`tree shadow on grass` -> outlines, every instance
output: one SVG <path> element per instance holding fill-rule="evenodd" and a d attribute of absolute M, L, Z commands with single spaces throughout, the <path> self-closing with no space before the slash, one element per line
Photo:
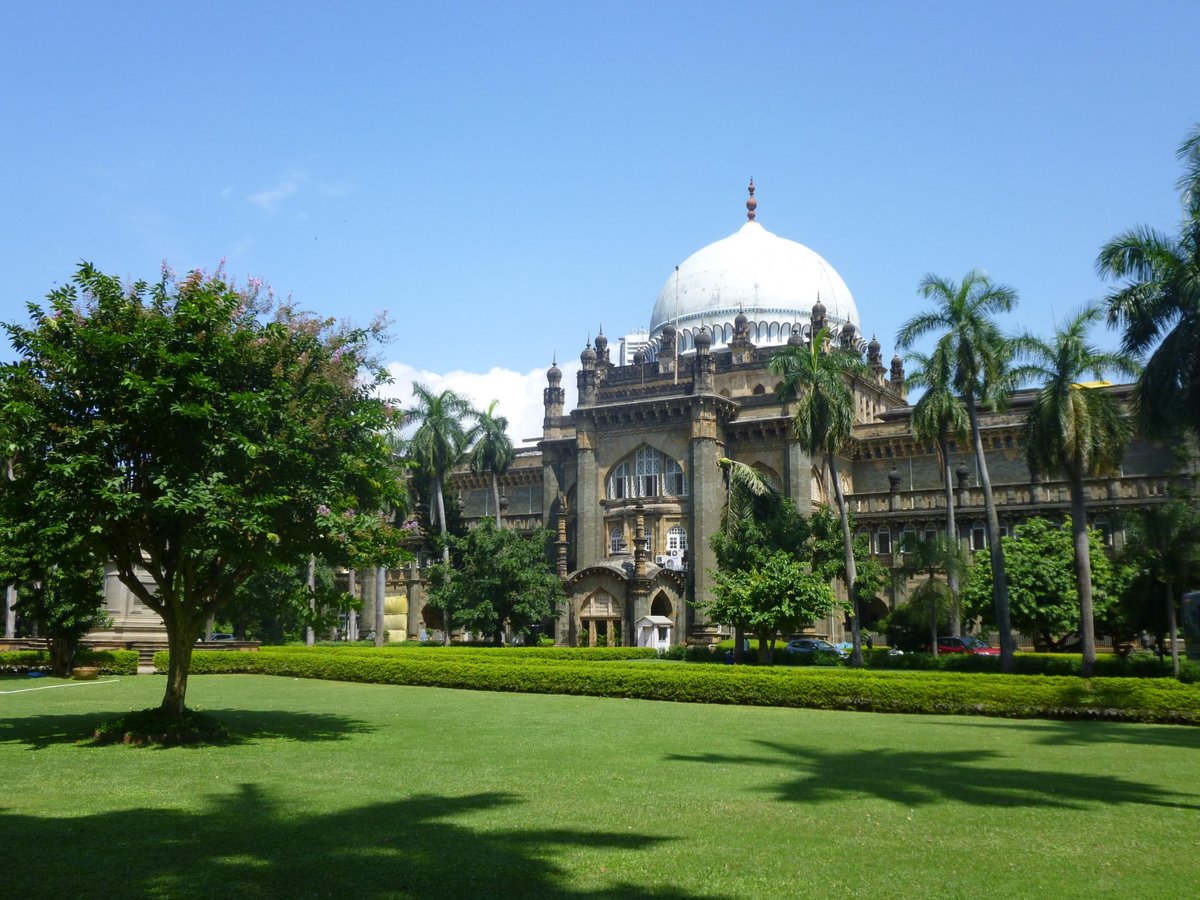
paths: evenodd
<path fill-rule="evenodd" d="M 350 735 L 370 732 L 374 729 L 364 721 L 336 714 L 269 710 L 216 709 L 204 711 L 229 729 L 230 737 L 221 743 L 228 745 L 269 739 L 308 742 L 335 741 L 346 739 Z M 98 746 L 89 742 L 96 728 L 118 717 L 119 711 L 30 716 L 0 720 L 0 743 L 22 743 L 32 750 L 40 750 L 56 744 L 83 742 L 80 747 Z M 170 748 L 154 747 L 145 749 L 185 749 L 201 745 L 180 744 Z"/>
<path fill-rule="evenodd" d="M 1010 758 L 989 750 L 959 751 L 914 751 L 890 749 L 836 752 L 766 741 L 754 742 L 764 750 L 763 754 L 740 756 L 709 754 L 668 756 L 671 761 L 751 765 L 757 767 L 775 767 L 795 773 L 795 777 L 780 784 L 762 787 L 762 791 L 773 791 L 780 801 L 803 803 L 842 801 L 854 796 L 875 797 L 911 807 L 951 802 L 990 807 L 1035 807 L 1079 809 L 1101 806 L 1143 805 L 1200 810 L 1200 795 L 1164 791 L 1161 787 L 1112 776 L 1070 772 L 1030 770 L 1004 763 Z"/>
<path fill-rule="evenodd" d="M 1035 743 L 1047 746 L 1078 746 L 1104 744 L 1159 746 L 1200 751 L 1200 728 L 1176 725 L 1148 725 L 1128 723 L 1049 721 L 1000 722 L 982 719 L 964 719 L 960 721 L 938 721 L 929 723 L 935 727 L 960 728 L 978 728 L 1011 731 L 1015 729 L 1035 734 Z"/>
<path fill-rule="evenodd" d="M 242 785 L 237 794 L 211 798 L 206 810 L 135 809 L 64 819 L 0 813 L 0 844 L 21 864 L 5 868 L 5 894 L 24 897 L 98 896 L 241 897 L 473 897 L 602 898 L 636 897 L 680 898 L 694 896 L 678 890 L 650 891 L 624 881 L 593 890 L 572 888 L 561 860 L 585 848 L 644 854 L 646 870 L 654 868 L 653 849 L 666 839 L 640 834 L 562 829 L 485 830 L 452 821 L 457 817 L 513 806 L 519 799 L 507 794 L 489 793 L 466 796 L 421 796 L 328 813 L 306 815 L 295 807 L 277 803 L 253 785 Z M 594 883 L 605 883 L 600 872 L 583 873 Z"/>

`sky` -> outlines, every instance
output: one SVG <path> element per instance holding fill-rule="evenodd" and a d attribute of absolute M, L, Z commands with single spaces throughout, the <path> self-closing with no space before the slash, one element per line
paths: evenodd
<path fill-rule="evenodd" d="M 86 259 L 110 274 L 155 279 L 164 260 L 178 271 L 224 264 L 238 278 L 257 276 L 312 311 L 363 324 L 387 310 L 394 338 L 385 348 L 401 403 L 412 380 L 465 391 L 482 408 L 496 398 L 516 441 L 539 434 L 545 370 L 557 354 L 571 406 L 579 352 L 601 326 L 612 341 L 648 323 L 658 292 L 683 259 L 744 223 L 747 181 L 755 179 L 758 220 L 768 230 L 811 247 L 838 270 L 854 295 L 865 334 L 875 333 L 890 356 L 898 327 L 923 306 L 915 287 L 927 272 L 957 279 L 974 267 L 1019 291 L 1020 308 L 1007 325 L 1049 335 L 1056 320 L 1107 292 L 1093 265 L 1102 243 L 1140 223 L 1171 232 L 1180 220 L 1176 147 L 1200 119 L 1200 4 L 1193 2 L 793 2 L 145 3 L 102 3 L 6 3 L 0 12 L 0 321 L 15 322 Z"/>

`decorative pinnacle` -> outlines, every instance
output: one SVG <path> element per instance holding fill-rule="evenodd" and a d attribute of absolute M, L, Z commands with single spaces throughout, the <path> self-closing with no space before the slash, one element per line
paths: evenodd
<path fill-rule="evenodd" d="M 746 203 L 748 221 L 755 222 L 757 202 L 754 197 L 755 187 L 752 176 L 748 188 L 749 194 L 749 198 Z"/>

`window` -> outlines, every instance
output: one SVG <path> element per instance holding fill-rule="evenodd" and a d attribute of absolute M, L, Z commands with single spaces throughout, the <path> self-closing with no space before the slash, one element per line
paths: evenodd
<path fill-rule="evenodd" d="M 903 532 L 901 538 L 901 552 L 912 552 L 908 548 L 915 544 L 917 540 L 917 531 L 915 525 L 910 523 L 904 526 Z"/>
<path fill-rule="evenodd" d="M 665 457 L 665 472 L 664 476 L 665 492 L 669 495 L 684 496 L 688 493 L 683 471 L 678 462 L 669 457 Z"/>
<path fill-rule="evenodd" d="M 891 554 L 891 539 L 892 537 L 890 529 L 886 526 L 881 526 L 876 533 L 876 553 L 883 555 Z"/>
<path fill-rule="evenodd" d="M 674 526 L 668 530 L 667 541 L 667 547 L 668 551 L 685 551 L 687 548 L 687 538 L 685 530 L 680 526 Z"/>
<path fill-rule="evenodd" d="M 613 470 L 610 480 L 609 495 L 611 499 L 625 499 L 634 495 L 632 479 L 630 475 L 629 462 L 623 462 Z"/>
<path fill-rule="evenodd" d="M 646 527 L 644 537 L 644 550 L 648 558 L 653 562 L 653 551 L 652 530 Z"/>
<path fill-rule="evenodd" d="M 610 533 L 610 554 L 616 554 L 621 552 L 624 543 L 622 537 L 622 529 L 618 527 L 612 529 Z"/>
<path fill-rule="evenodd" d="M 627 459 L 612 469 L 608 481 L 608 498 L 616 500 L 630 499 L 640 497 L 673 496 L 687 496 L 687 483 L 683 470 L 677 461 L 653 448 L 642 446 L 631 459 Z"/>
<path fill-rule="evenodd" d="M 1107 547 L 1112 547 L 1114 542 L 1113 539 L 1113 530 L 1110 521 L 1104 517 L 1098 517 L 1094 523 L 1094 529 L 1100 533 L 1103 545 Z"/>
<path fill-rule="evenodd" d="M 638 495 L 643 497 L 656 496 L 660 493 L 659 489 L 659 476 L 661 469 L 661 453 L 649 447 L 643 447 L 637 451 L 635 459 Z"/>
<path fill-rule="evenodd" d="M 972 524 L 970 539 L 970 546 L 972 551 L 979 551 L 985 549 L 987 545 L 986 528 L 982 521 L 978 521 Z"/>
<path fill-rule="evenodd" d="M 928 542 L 937 540 L 939 533 L 938 528 L 932 524 L 927 524 L 923 534 L 923 540 Z"/>

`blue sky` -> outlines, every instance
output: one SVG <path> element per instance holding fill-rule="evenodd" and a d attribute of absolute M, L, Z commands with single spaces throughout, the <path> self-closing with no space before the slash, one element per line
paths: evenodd
<path fill-rule="evenodd" d="M 921 306 L 914 287 L 926 272 L 958 277 L 976 265 L 1020 292 L 1020 325 L 1044 332 L 1064 313 L 1105 292 L 1092 267 L 1100 244 L 1135 223 L 1171 229 L 1179 219 L 1175 147 L 1200 116 L 1200 3 L 693 3 L 108 3 L 8 4 L 0 17 L 0 163 L 5 174 L 0 232 L 0 320 L 14 321 L 85 258 L 118 275 L 153 277 L 165 257 L 175 268 L 212 267 L 223 257 L 233 274 L 259 276 L 312 310 L 364 322 L 385 308 L 395 321 L 389 355 L 400 381 L 416 377 L 500 398 L 522 438 L 540 415 L 541 377 L 553 354 L 572 361 L 601 324 L 610 338 L 646 325 L 660 286 L 687 255 L 741 226 L 748 177 L 758 184 L 759 220 L 769 230 L 812 247 L 838 269 L 855 296 L 865 332 L 876 332 L 889 354 L 898 325 Z M 517 413 L 532 391 L 533 411 Z"/>

